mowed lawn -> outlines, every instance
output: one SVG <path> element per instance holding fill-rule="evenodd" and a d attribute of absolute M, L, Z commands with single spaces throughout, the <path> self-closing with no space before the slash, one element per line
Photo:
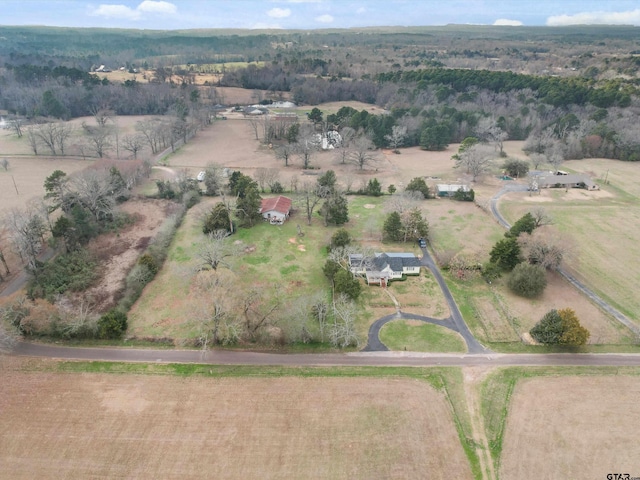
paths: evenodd
<path fill-rule="evenodd" d="M 441 326 L 429 324 L 414 320 L 395 320 L 385 325 L 380 332 L 380 339 L 390 350 L 403 351 L 434 352 L 466 352 L 466 344 L 462 338 L 458 333 Z"/>
<path fill-rule="evenodd" d="M 571 240 L 571 253 L 564 266 L 630 318 L 640 324 L 640 297 L 637 293 L 640 288 L 640 205 L 640 164 L 600 159 L 565 162 L 563 168 L 589 173 L 597 180 L 607 178 L 609 183 L 605 185 L 600 181 L 602 192 L 590 192 L 574 189 L 567 192 L 563 189 L 543 190 L 540 196 L 529 197 L 525 194 L 511 194 L 501 204 L 501 208 L 511 222 L 524 212 L 535 207 L 543 207 L 553 218 L 555 228 Z"/>
<path fill-rule="evenodd" d="M 0 369 L 4 379 L 0 397 L 0 477 L 15 479 L 52 478 L 84 479 L 89 478 L 187 479 L 204 478 L 229 479 L 297 479 L 452 478 L 469 479 L 473 477 L 454 424 L 450 406 L 442 392 L 437 391 L 426 382 L 415 379 L 363 377 L 332 378 L 322 377 L 242 377 L 230 378 L 91 373 L 67 373 Z"/>
<path fill-rule="evenodd" d="M 239 242 L 245 247 L 240 255 L 229 260 L 231 269 L 220 267 L 220 276 L 233 276 L 238 283 L 238 290 L 246 291 L 259 285 L 278 288 L 290 300 L 319 292 L 328 292 L 328 283 L 322 272 L 326 254 L 326 247 L 335 228 L 324 228 L 318 216 L 310 227 L 300 213 L 296 213 L 290 220 L 281 226 L 260 222 L 252 228 L 242 229 L 228 238 L 228 242 Z M 193 314 L 199 303 L 206 302 L 206 293 L 198 288 L 198 245 L 206 240 L 202 230 L 203 217 L 220 198 L 204 198 L 202 202 L 189 210 L 169 250 L 168 257 L 163 267 L 151 284 L 147 286 L 129 314 L 129 327 L 128 334 L 137 337 L 168 337 L 178 341 L 192 339 L 197 335 L 198 327 Z M 298 235 L 297 225 L 300 225 L 303 235 Z"/>

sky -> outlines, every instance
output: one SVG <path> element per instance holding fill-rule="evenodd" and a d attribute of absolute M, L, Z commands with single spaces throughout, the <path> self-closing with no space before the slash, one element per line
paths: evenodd
<path fill-rule="evenodd" d="M 53 26 L 155 29 L 159 30 L 204 28 L 287 29 L 347 28 L 373 26 L 418 26 L 456 24 L 555 26 L 578 24 L 623 24 L 640 26 L 640 0 L 115 0 L 106 2 L 78 0 L 0 0 L 0 25 L 46 25 Z"/>

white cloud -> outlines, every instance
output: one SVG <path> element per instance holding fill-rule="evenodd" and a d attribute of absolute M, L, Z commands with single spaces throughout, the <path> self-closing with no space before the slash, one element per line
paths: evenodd
<path fill-rule="evenodd" d="M 596 24 L 613 24 L 640 25 L 640 9 L 623 12 L 607 12 L 603 11 L 585 12 L 578 13 L 574 15 L 560 15 L 548 17 L 546 23 L 547 26 L 581 25 Z"/>
<path fill-rule="evenodd" d="M 287 3 L 320 3 L 324 0 L 286 0 Z"/>
<path fill-rule="evenodd" d="M 493 24 L 493 25 L 502 26 L 522 26 L 523 22 L 517 20 L 507 19 L 497 19 Z"/>
<path fill-rule="evenodd" d="M 367 11 L 365 7 L 361 7 L 356 10 L 357 15 L 358 14 L 362 14 L 366 12 Z"/>
<path fill-rule="evenodd" d="M 316 21 L 322 23 L 331 23 L 334 21 L 334 17 L 328 14 L 324 14 L 315 18 Z"/>
<path fill-rule="evenodd" d="M 134 10 L 126 5 L 116 4 L 101 4 L 90 14 L 94 16 L 99 16 L 107 18 L 115 18 L 129 20 L 137 20 L 141 18 L 143 13 L 163 14 L 168 15 L 177 13 L 177 7 L 173 4 L 169 2 L 163 1 L 143 0 Z"/>
<path fill-rule="evenodd" d="M 290 16 L 291 14 L 291 10 L 287 8 L 284 9 L 275 7 L 277 8 L 273 8 L 267 12 L 267 16 L 274 18 L 285 18 Z"/>
<path fill-rule="evenodd" d="M 143 12 L 151 13 L 170 14 L 175 14 L 177 11 L 177 7 L 173 4 L 169 2 L 163 1 L 144 0 L 143 2 L 139 4 L 136 10 Z"/>
<path fill-rule="evenodd" d="M 135 20 L 141 17 L 139 12 L 127 6 L 123 5 L 103 5 L 105 4 L 97 6 L 99 7 L 93 11 L 91 15 L 97 16 L 101 16 L 107 18 L 118 18 L 122 19 Z"/>

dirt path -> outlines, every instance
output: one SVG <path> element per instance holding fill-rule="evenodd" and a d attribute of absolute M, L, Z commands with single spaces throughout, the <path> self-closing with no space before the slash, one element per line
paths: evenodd
<path fill-rule="evenodd" d="M 480 392 L 481 382 L 491 370 L 491 367 L 469 367 L 463 369 L 464 389 L 468 412 L 470 417 L 473 440 L 476 446 L 476 453 L 479 460 L 483 480 L 493 480 L 497 479 L 485 429 L 484 420 L 481 410 L 481 396 Z"/>

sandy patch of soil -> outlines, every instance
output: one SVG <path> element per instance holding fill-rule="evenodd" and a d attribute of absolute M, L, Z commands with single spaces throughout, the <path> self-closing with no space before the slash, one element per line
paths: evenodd
<path fill-rule="evenodd" d="M 637 419 L 640 415 L 640 404 L 636 401 L 640 394 L 640 378 L 624 376 L 605 377 L 587 376 L 547 377 L 520 380 L 513 393 L 505 430 L 500 478 L 521 480 L 547 478 L 606 478 L 609 472 L 626 472 L 637 475 L 640 458 L 640 444 L 637 440 Z"/>
<path fill-rule="evenodd" d="M 0 396 L 0 464 L 5 477 L 15 479 L 48 478 L 52 472 L 63 478 L 155 478 L 178 479 L 202 478 L 203 465 L 211 478 L 313 478 L 317 479 L 386 478 L 473 478 L 453 423 L 450 409 L 443 395 L 421 381 L 366 378 L 183 378 L 167 376 L 68 374 L 8 372 L 3 378 L 3 392 Z"/>
<path fill-rule="evenodd" d="M 96 311 L 105 311 L 117 302 L 117 297 L 124 285 L 124 280 L 129 270 L 133 267 L 139 256 L 147 247 L 174 206 L 171 202 L 159 200 L 145 199 L 133 199 L 121 205 L 121 210 L 133 216 L 136 222 L 117 233 L 105 234 L 91 241 L 88 248 L 93 254 L 101 260 L 100 269 L 103 273 L 98 283 L 83 293 L 83 297 L 93 299 Z"/>
<path fill-rule="evenodd" d="M 366 204 L 365 203 L 364 208 L 368 209 L 372 209 L 376 208 L 376 205 L 372 204 Z"/>
<path fill-rule="evenodd" d="M 297 249 L 302 252 L 305 252 L 306 250 L 305 246 L 301 244 L 297 246 Z"/>

